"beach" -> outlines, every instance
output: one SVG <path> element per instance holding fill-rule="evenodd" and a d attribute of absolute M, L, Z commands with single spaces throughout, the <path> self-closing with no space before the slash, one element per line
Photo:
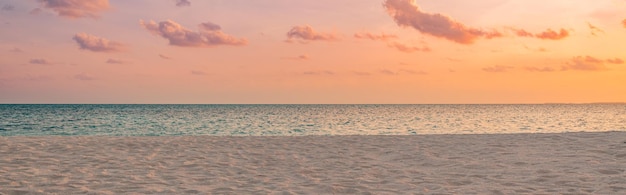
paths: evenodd
<path fill-rule="evenodd" d="M 158 136 L 152 137 L 130 136 L 24 136 L 0 137 L 0 194 L 207 194 L 458 194 L 626 194 L 626 132 L 580 133 L 524 134 L 411 135 L 291 136 Z"/>

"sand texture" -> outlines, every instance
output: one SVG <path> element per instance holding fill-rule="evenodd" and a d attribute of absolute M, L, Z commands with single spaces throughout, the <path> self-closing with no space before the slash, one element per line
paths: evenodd
<path fill-rule="evenodd" d="M 473 135 L 363 136 L 244 137 L 181 136 L 177 137 L 0 137 L 0 194 L 208 194 L 458 194 L 626 194 L 626 132 L 597 133 Z"/>

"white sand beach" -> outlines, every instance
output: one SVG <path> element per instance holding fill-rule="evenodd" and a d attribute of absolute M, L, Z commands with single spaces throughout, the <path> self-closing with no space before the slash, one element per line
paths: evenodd
<path fill-rule="evenodd" d="M 118 194 L 127 193 L 150 194 L 311 194 L 626 194 L 626 132 L 598 133 L 463 135 L 367 136 L 236 137 L 189 136 L 173 137 L 104 137 L 96 136 L 74 137 L 0 137 L 0 194 Z"/>

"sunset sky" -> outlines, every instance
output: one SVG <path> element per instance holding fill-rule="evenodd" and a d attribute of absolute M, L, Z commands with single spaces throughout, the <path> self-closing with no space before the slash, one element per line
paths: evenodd
<path fill-rule="evenodd" d="M 295 103 L 425 103 L 561 103 L 626 102 L 626 0 L 477 0 L 319 0 L 315 1 L 281 0 L 1 0 L 0 8 L 0 103 L 198 103 L 202 104 Z"/>

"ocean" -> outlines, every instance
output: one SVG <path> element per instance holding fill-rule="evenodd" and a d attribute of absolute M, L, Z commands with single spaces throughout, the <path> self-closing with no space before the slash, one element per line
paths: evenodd
<path fill-rule="evenodd" d="M 45 136 L 49 135 L 70 136 L 98 135 L 109 136 L 169 136 L 192 135 L 231 136 L 292 136 L 315 135 L 405 135 L 428 134 L 485 134 L 540 133 L 626 131 L 626 104 L 545 104 L 529 105 L 525 104 L 497 105 L 116 105 L 62 104 L 46 105 L 34 104 L 30 105 L 0 104 L 0 136 Z"/>

